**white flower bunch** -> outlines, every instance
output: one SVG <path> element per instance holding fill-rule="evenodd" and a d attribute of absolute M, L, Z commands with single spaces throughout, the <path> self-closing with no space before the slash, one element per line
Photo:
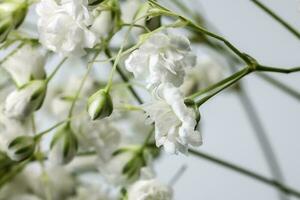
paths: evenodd
<path fill-rule="evenodd" d="M 288 69 L 273 68 L 262 65 L 248 54 L 241 51 L 224 38 L 205 29 L 206 24 L 203 17 L 190 13 L 195 19 L 191 20 L 165 7 L 155 0 L 39 0 L 0 0 L 0 98 L 1 102 L 0 107 L 0 199 L 17 200 L 41 200 L 45 199 L 62 200 L 170 200 L 174 198 L 171 186 L 163 184 L 151 171 L 145 176 L 147 169 L 152 168 L 163 150 L 169 154 L 202 155 L 194 150 L 202 144 L 202 136 L 199 129 L 200 113 L 199 108 L 210 99 L 252 72 L 259 71 L 266 71 L 287 73 L 298 72 L 300 68 Z M 207 53 L 195 53 L 203 47 L 208 48 L 225 57 L 228 62 L 240 66 L 242 60 L 246 64 L 245 68 L 224 79 L 224 64 L 216 61 L 215 57 Z M 186 11 L 183 1 L 168 1 Z M 223 44 L 214 43 L 208 36 L 220 40 Z M 278 182 L 275 187 L 279 185 L 291 194 L 285 186 Z M 224 43 L 231 51 L 222 47 Z"/>
<path fill-rule="evenodd" d="M 184 97 L 178 88 L 183 84 L 187 69 L 192 68 L 196 62 L 196 56 L 191 53 L 191 48 L 188 39 L 182 36 L 173 35 L 169 36 L 162 33 L 157 33 L 152 36 L 136 50 L 132 53 L 126 61 L 126 67 L 128 71 L 132 72 L 137 79 L 144 80 L 147 88 L 154 94 L 154 98 L 153 102 L 145 104 L 143 108 L 149 116 L 151 120 L 155 125 L 155 137 L 157 146 L 163 146 L 168 153 L 174 153 L 181 152 L 186 154 L 189 145 L 196 146 L 201 145 L 202 141 L 200 133 L 196 129 L 197 124 L 196 117 L 196 111 L 186 106 L 184 102 Z"/>

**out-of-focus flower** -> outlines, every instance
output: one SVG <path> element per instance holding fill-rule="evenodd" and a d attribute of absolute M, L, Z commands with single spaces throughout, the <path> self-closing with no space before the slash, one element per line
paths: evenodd
<path fill-rule="evenodd" d="M 223 78 L 225 71 L 219 63 L 210 56 L 204 54 L 198 57 L 196 66 L 187 70 L 185 79 L 183 84 L 180 88 L 183 93 L 187 96 L 197 91 L 205 88 L 219 81 Z"/>
<path fill-rule="evenodd" d="M 76 196 L 71 197 L 66 200 L 116 200 L 118 199 L 115 194 L 111 193 L 112 192 L 108 189 L 110 188 L 104 188 L 103 185 L 99 184 L 90 184 L 81 186 L 77 187 Z"/>
<path fill-rule="evenodd" d="M 96 33 L 99 37 L 104 37 L 108 35 L 113 28 L 114 24 L 113 23 L 113 14 L 111 11 L 107 10 L 104 10 L 97 13 L 97 10 L 95 14 L 95 19 L 92 25 L 91 30 Z"/>
<path fill-rule="evenodd" d="M 88 116 L 87 116 L 73 121 L 73 126 L 76 131 L 76 135 L 78 139 L 79 145 L 81 150 L 89 151 L 90 150 L 95 150 L 100 158 L 104 159 L 109 159 L 114 151 L 119 147 L 121 140 L 121 134 L 113 125 L 109 120 L 104 119 L 100 121 L 91 121 Z"/>
<path fill-rule="evenodd" d="M 4 41 L 11 30 L 12 30 L 19 27 L 17 26 L 20 26 L 24 19 L 26 15 L 28 6 L 28 2 L 25 0 L 2 0 L 0 3 L 0 43 Z"/>
<path fill-rule="evenodd" d="M 92 120 L 101 119 L 110 116 L 113 111 L 113 103 L 110 94 L 105 89 L 101 89 L 91 96 L 88 100 L 88 112 Z"/>
<path fill-rule="evenodd" d="M 45 78 L 46 74 L 44 69 L 45 63 L 45 56 L 36 48 L 30 45 L 26 45 L 19 50 L 5 62 L 2 65 L 5 70 L 7 70 L 18 87 L 20 87 L 25 84 L 32 80 L 40 80 Z"/>
<path fill-rule="evenodd" d="M 87 8 L 87 0 L 63 0 L 58 3 L 54 0 L 43 0 L 38 3 L 36 10 L 39 16 L 38 27 L 40 35 L 40 41 L 44 46 L 53 51 L 61 54 L 65 56 L 81 56 L 85 54 L 84 48 L 92 48 L 96 44 L 97 40 L 96 34 L 87 28 L 92 24 L 92 19 L 89 12 Z"/>
<path fill-rule="evenodd" d="M 14 118 L 22 119 L 29 115 L 40 108 L 43 102 L 46 93 L 47 83 L 44 81 L 37 80 L 35 81 L 31 81 L 23 86 L 21 88 L 10 93 L 5 102 L 4 111 L 7 116 Z"/>
<path fill-rule="evenodd" d="M 78 147 L 78 142 L 75 134 L 72 130 L 70 124 L 66 124 L 61 126 L 57 132 L 55 134 L 52 139 L 50 147 L 51 149 L 49 157 L 50 159 L 53 163 L 61 165 L 66 164 L 73 160 L 73 159 L 76 155 Z"/>
<path fill-rule="evenodd" d="M 176 88 L 169 84 L 163 84 L 159 89 L 159 94 L 160 98 L 144 105 L 143 107 L 147 114 L 150 118 L 150 122 L 155 122 L 155 137 L 157 146 L 164 146 L 165 151 L 169 153 L 177 153 L 178 151 L 185 154 L 187 153 L 189 145 L 194 146 L 198 146 L 202 144 L 202 140 L 201 135 L 199 131 L 195 130 L 197 123 L 196 118 L 197 118 L 195 110 L 186 106 L 184 102 L 184 99 L 178 88 Z"/>
<path fill-rule="evenodd" d="M 148 180 L 140 180 L 135 183 L 129 188 L 128 195 L 128 200 L 171 200 L 173 195 L 172 194 L 172 189 L 167 186 L 159 182 L 159 181 L 155 179 L 152 179 Z"/>
<path fill-rule="evenodd" d="M 185 36 L 172 35 L 168 35 L 161 33 L 157 33 L 153 35 L 141 45 L 139 49 L 134 51 L 125 62 L 127 70 L 134 74 L 135 78 L 146 81 L 147 87 L 153 89 L 157 88 L 160 84 L 165 83 L 169 83 L 175 86 L 175 87 L 179 87 L 183 82 L 185 74 L 185 69 L 195 66 L 196 56 L 191 53 L 191 49 L 189 40 Z"/>
<path fill-rule="evenodd" d="M 57 118 L 59 118 L 64 119 L 68 113 L 69 110 L 73 100 L 74 100 L 76 93 L 81 83 L 83 77 L 79 76 L 71 76 L 68 80 L 67 84 L 62 86 L 62 84 L 58 84 L 55 88 L 55 91 L 49 91 L 50 95 L 48 96 L 50 96 L 48 104 L 50 109 L 50 112 Z M 88 97 L 96 88 L 97 84 L 94 79 L 88 77 L 86 80 L 78 98 L 76 106 L 75 111 L 79 110 L 81 111 L 85 108 L 86 104 L 86 101 Z"/>
<path fill-rule="evenodd" d="M 26 184 L 28 188 L 27 190 L 31 191 L 42 199 L 47 199 L 46 195 L 51 196 L 52 199 L 59 200 L 64 200 L 70 195 L 74 193 L 75 187 L 75 181 L 74 177 L 72 177 L 71 173 L 67 171 L 64 167 L 50 164 L 51 163 L 44 163 L 46 164 L 43 168 L 38 162 L 34 162 L 26 166 L 26 167 L 20 175 L 19 179 L 23 179 L 26 180 Z"/>

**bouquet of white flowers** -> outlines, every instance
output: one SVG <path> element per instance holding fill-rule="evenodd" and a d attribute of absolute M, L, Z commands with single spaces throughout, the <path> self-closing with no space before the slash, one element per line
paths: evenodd
<path fill-rule="evenodd" d="M 286 186 L 274 172 L 273 180 L 195 150 L 203 143 L 200 128 L 200 107 L 216 95 L 228 88 L 242 95 L 243 87 L 237 82 L 249 74 L 260 72 L 292 73 L 300 71 L 300 67 L 287 69 L 265 66 L 250 55 L 240 50 L 225 38 L 209 30 L 211 26 L 201 14 L 189 10 L 184 1 L 124 0 L 0 0 L 0 69 L 0 96 L 2 100 L 0 106 L 0 199 L 13 200 L 118 200 L 172 200 L 174 195 L 171 187 L 176 181 L 182 170 L 167 184 L 162 183 L 155 174 L 153 165 L 163 152 L 184 156 L 190 154 L 201 157 L 259 180 L 280 190 L 289 195 L 300 196 L 298 192 Z M 253 0 L 254 3 L 268 13 L 299 38 L 300 34 L 263 4 Z M 288 93 L 295 93 L 280 84 L 279 88 Z M 187 13 L 172 11 L 174 7 Z M 203 45 L 210 51 L 202 50 Z M 245 67 L 236 70 L 241 64 Z"/>

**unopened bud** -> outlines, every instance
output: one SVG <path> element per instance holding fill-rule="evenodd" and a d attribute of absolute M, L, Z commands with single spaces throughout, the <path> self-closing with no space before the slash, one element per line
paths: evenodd
<path fill-rule="evenodd" d="M 73 159 L 76 155 L 78 147 L 78 142 L 76 137 L 70 126 L 70 124 L 65 124 L 56 132 L 51 142 L 50 148 L 51 148 L 50 156 L 50 160 L 51 160 L 57 164 L 63 165 L 68 163 L 73 160 Z"/>
<path fill-rule="evenodd" d="M 92 120 L 101 119 L 110 116 L 113 110 L 113 103 L 110 95 L 106 90 L 102 89 L 101 89 L 90 97 L 89 96 L 88 103 L 88 112 Z"/>
<path fill-rule="evenodd" d="M 35 146 L 36 144 L 34 138 L 29 136 L 19 136 L 13 140 L 8 144 L 8 147 L 7 151 L 9 158 L 15 161 L 22 161 L 27 159 L 31 157 L 33 154 L 35 150 Z"/>
<path fill-rule="evenodd" d="M 29 115 L 33 112 L 39 109 L 43 103 L 46 92 L 47 84 L 45 81 L 38 80 L 36 81 L 32 81 L 20 88 L 20 89 L 16 90 L 9 94 L 7 98 L 6 98 L 4 110 L 6 115 L 10 117 L 19 118 L 23 118 Z"/>
<path fill-rule="evenodd" d="M 10 31 L 16 28 L 18 28 L 23 21 L 26 15 L 28 7 L 28 4 L 26 0 L 4 0 L 0 2 L 0 43 L 4 41 Z"/>

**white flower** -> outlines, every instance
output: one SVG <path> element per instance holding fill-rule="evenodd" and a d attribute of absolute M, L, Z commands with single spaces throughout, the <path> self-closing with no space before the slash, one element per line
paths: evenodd
<path fill-rule="evenodd" d="M 45 78 L 46 76 L 44 68 L 45 62 L 45 57 L 43 53 L 36 48 L 31 46 L 32 45 L 26 45 L 19 50 L 6 61 L 3 64 L 3 68 L 8 71 L 14 81 L 19 87 L 27 83 L 32 80 L 40 80 Z"/>
<path fill-rule="evenodd" d="M 110 192 L 109 188 L 103 188 L 103 185 L 99 184 L 98 185 L 94 184 L 88 184 L 90 185 L 80 186 L 78 187 L 76 192 L 76 196 L 66 199 L 69 200 L 114 200 L 118 199 L 115 194 L 111 194 L 111 190 Z"/>
<path fill-rule="evenodd" d="M 99 121 L 91 121 L 88 116 L 73 121 L 73 126 L 75 131 L 76 129 L 76 133 L 81 150 L 82 149 L 87 150 L 85 151 L 91 150 L 95 150 L 100 157 L 104 159 L 109 159 L 112 154 L 118 147 L 121 141 L 121 135 L 118 130 L 114 127 L 110 121 L 106 119 L 103 119 Z"/>
<path fill-rule="evenodd" d="M 47 85 L 46 85 L 45 81 L 32 81 L 25 85 L 21 88 L 10 93 L 6 99 L 4 109 L 5 114 L 10 117 L 15 118 L 22 119 L 29 115 L 36 110 L 39 109 L 43 102 L 45 96 L 46 90 Z"/>
<path fill-rule="evenodd" d="M 51 196 L 51 199 L 59 200 L 63 200 L 65 199 L 74 192 L 76 183 L 73 177 L 70 172 L 69 172 L 64 168 L 60 166 L 53 165 L 49 163 L 45 163 L 45 165 L 43 168 L 38 162 L 34 162 L 27 165 L 20 175 L 19 179 L 23 179 L 26 183 L 27 191 L 30 191 L 43 199 L 47 199 L 46 195 Z"/>
<path fill-rule="evenodd" d="M 171 200 L 173 195 L 172 194 L 172 189 L 167 186 L 159 182 L 159 181 L 155 179 L 152 179 L 148 180 L 140 180 L 138 181 L 129 188 L 128 195 L 128 200 Z"/>
<path fill-rule="evenodd" d="M 93 23 L 91 17 L 86 6 L 87 4 L 86 0 L 61 0 L 60 5 L 54 0 L 41 0 L 38 4 L 36 8 L 37 13 L 39 16 L 38 27 L 40 35 L 40 41 L 44 46 L 53 51 L 61 54 L 65 56 L 73 55 L 74 56 L 80 56 L 85 54 L 84 48 L 92 48 L 97 41 L 95 34 L 87 28 Z"/>
<path fill-rule="evenodd" d="M 161 83 L 170 83 L 178 88 L 183 82 L 184 78 L 186 69 L 195 65 L 196 57 L 191 53 L 190 42 L 186 37 L 174 35 L 169 36 L 165 34 L 161 33 L 156 33 L 141 45 L 139 49 L 134 51 L 125 62 L 127 70 L 133 73 L 136 79 L 145 80 L 148 88 L 154 88 L 158 87 Z"/>
<path fill-rule="evenodd" d="M 201 135 L 199 131 L 195 130 L 197 123 L 196 119 L 197 117 L 195 112 L 192 108 L 188 108 L 184 103 L 184 99 L 178 88 L 176 88 L 169 84 L 164 84 L 159 89 L 159 95 L 162 99 L 155 100 L 152 102 L 145 104 L 143 108 L 149 116 L 151 121 L 155 123 L 155 134 L 156 144 L 158 147 L 163 145 L 166 152 L 173 154 L 179 152 L 186 154 L 188 150 L 189 145 L 193 146 L 197 146 L 201 145 L 202 141 Z"/>

